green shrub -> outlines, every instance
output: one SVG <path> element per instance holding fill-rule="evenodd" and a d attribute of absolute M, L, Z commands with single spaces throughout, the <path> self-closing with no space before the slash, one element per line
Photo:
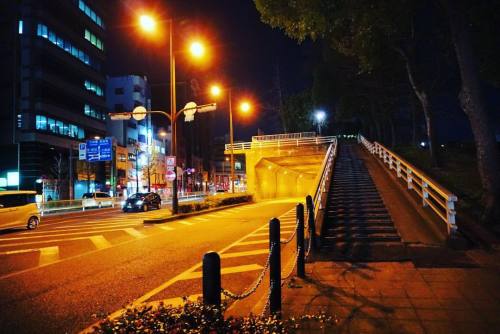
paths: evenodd
<path fill-rule="evenodd" d="M 264 316 L 232 317 L 224 318 L 225 306 L 220 307 L 206 306 L 199 302 L 186 302 L 183 306 L 175 307 L 161 303 L 157 308 L 151 307 L 139 309 L 128 309 L 120 318 L 104 320 L 92 330 L 94 334 L 113 333 L 227 333 L 294 333 L 301 330 L 314 329 L 322 329 L 327 332 L 335 327 L 337 320 L 323 313 L 312 315 L 305 315 L 299 318 L 290 318 L 282 320 L 276 316 Z"/>

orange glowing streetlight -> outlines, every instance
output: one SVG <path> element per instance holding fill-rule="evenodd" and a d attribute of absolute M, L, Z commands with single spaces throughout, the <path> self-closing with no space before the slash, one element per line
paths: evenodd
<path fill-rule="evenodd" d="M 177 118 L 176 105 L 176 88 L 175 81 L 176 83 L 175 66 L 175 56 L 173 42 L 173 34 L 174 26 L 172 18 L 167 20 L 169 27 L 169 50 L 170 72 L 170 105 L 171 137 L 171 147 L 170 154 L 176 156 L 177 152 L 176 123 Z M 154 16 L 146 14 L 141 14 L 138 18 L 139 27 L 146 33 L 151 34 L 156 31 L 157 21 Z M 198 41 L 194 41 L 189 48 L 190 54 L 194 57 L 199 58 L 203 56 L 205 52 L 205 49 L 202 43 Z M 172 197 L 172 213 L 177 214 L 178 210 L 177 177 L 174 178 L 172 189 L 173 194 Z"/>
<path fill-rule="evenodd" d="M 233 149 L 234 143 L 233 123 L 232 100 L 232 95 L 231 97 L 232 89 L 227 87 L 228 97 L 230 134 L 230 144 L 231 150 L 230 148 L 231 185 L 231 190 L 234 194 L 234 168 L 235 170 L 234 161 L 234 147 Z M 222 93 L 222 88 L 218 85 L 212 85 L 210 89 L 210 94 L 215 97 L 219 97 Z M 246 101 L 242 101 L 240 104 L 239 110 L 244 113 L 250 112 L 251 108 L 251 104 Z"/>

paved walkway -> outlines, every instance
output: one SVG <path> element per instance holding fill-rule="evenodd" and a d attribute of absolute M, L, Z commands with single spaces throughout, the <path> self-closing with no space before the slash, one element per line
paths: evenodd
<path fill-rule="evenodd" d="M 316 313 L 323 311 L 337 318 L 337 327 L 324 330 L 309 328 L 303 333 L 465 333 L 500 333 L 500 257 L 498 253 L 487 254 L 482 251 L 470 251 L 466 255 L 475 263 L 474 267 L 461 268 L 457 267 L 417 267 L 413 262 L 376 262 L 370 263 L 318 262 L 307 264 L 306 270 L 308 278 L 304 280 L 296 279 L 283 290 L 283 309 L 285 317 Z"/>

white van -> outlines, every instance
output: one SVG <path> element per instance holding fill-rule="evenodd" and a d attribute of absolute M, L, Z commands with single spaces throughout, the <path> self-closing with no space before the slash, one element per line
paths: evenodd
<path fill-rule="evenodd" d="M 38 227 L 40 220 L 40 214 L 35 199 L 36 191 L 0 191 L 0 229 L 19 227 L 24 227 L 31 229 Z"/>
<path fill-rule="evenodd" d="M 89 207 L 96 207 L 100 208 L 102 207 L 109 206 L 110 207 L 114 205 L 114 200 L 109 194 L 102 192 L 95 192 L 93 193 L 85 193 L 82 197 L 82 206 L 86 208 Z"/>

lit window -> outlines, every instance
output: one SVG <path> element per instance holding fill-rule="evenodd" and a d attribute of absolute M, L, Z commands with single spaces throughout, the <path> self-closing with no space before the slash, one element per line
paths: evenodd
<path fill-rule="evenodd" d="M 23 21 L 21 20 L 19 20 L 18 25 L 18 32 L 19 34 L 23 34 Z"/>

